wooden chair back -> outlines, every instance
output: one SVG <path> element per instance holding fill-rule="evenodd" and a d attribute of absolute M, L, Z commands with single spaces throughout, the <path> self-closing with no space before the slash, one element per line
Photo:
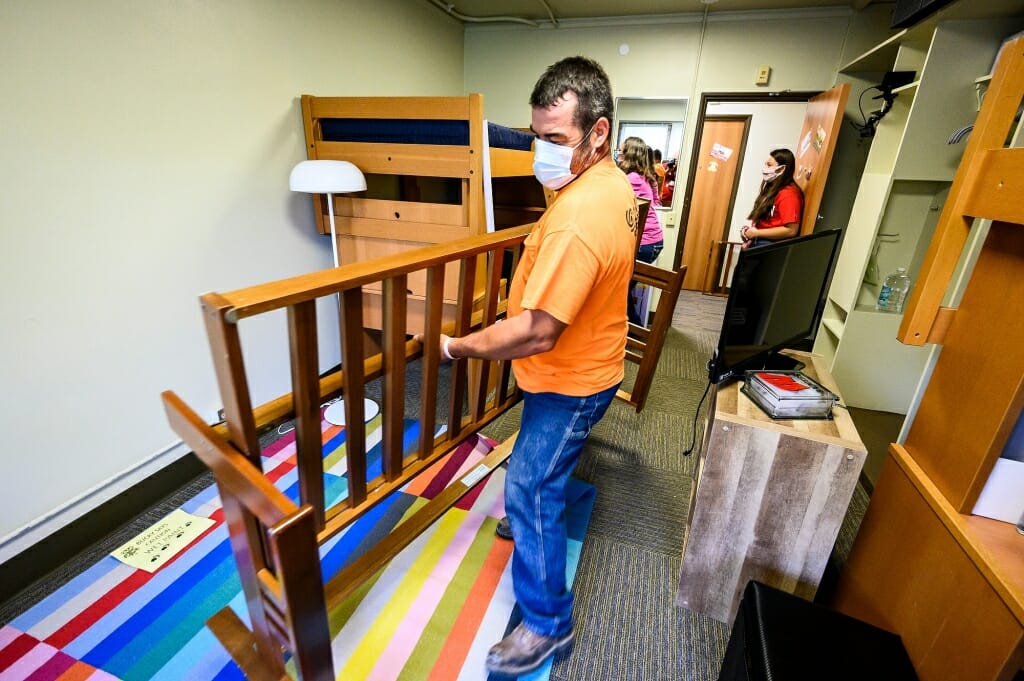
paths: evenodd
<path fill-rule="evenodd" d="M 450 367 L 450 399 L 446 407 L 437 402 L 441 361 L 438 349 L 441 332 L 460 336 L 493 323 L 503 315 L 507 281 L 501 277 L 506 256 L 516 265 L 531 224 L 521 227 L 225 293 L 207 293 L 200 298 L 226 418 L 223 428 L 210 427 L 172 391 L 162 397 L 171 425 L 215 475 L 249 612 L 251 631 L 229 609 L 210 619 L 210 627 L 250 678 L 285 678 L 285 655 L 292 657 L 300 679 L 334 679 L 326 613 L 379 569 L 509 455 L 512 439 L 493 451 L 476 469 L 428 503 L 389 536 L 324 584 L 318 547 L 517 402 L 521 395 L 511 380 L 510 361 L 456 360 Z M 291 392 L 254 409 L 240 329 L 243 319 L 265 317 L 255 329 L 262 333 L 283 310 L 286 330 Z M 298 500 L 294 503 L 263 474 L 259 433 L 263 427 L 292 418 L 295 424 Z M 336 396 L 344 396 L 348 494 L 333 503 L 325 495 L 321 404 Z M 331 335 L 319 327 L 317 301 L 339 306 L 341 370 L 321 378 L 318 363 L 320 338 Z M 364 401 L 366 383 L 381 379 L 380 437 L 382 474 L 369 479 Z M 364 359 L 363 287 L 379 285 L 385 303 L 381 353 Z M 423 270 L 427 281 L 424 345 L 410 338 L 406 325 L 408 276 Z M 420 359 L 419 439 L 412 448 L 405 445 L 407 364 Z M 448 266 L 458 268 L 459 291 L 454 319 L 443 318 L 444 275 Z M 479 263 L 485 268 L 482 300 L 474 294 Z"/>
<path fill-rule="evenodd" d="M 625 360 L 638 365 L 636 377 L 630 390 L 618 389 L 616 396 L 634 406 L 637 412 L 643 409 L 650 389 L 668 330 L 671 326 L 673 316 L 687 268 L 684 266 L 677 270 L 666 270 L 638 260 L 634 265 L 634 281 L 660 290 L 655 313 L 650 328 L 629 323 Z"/>

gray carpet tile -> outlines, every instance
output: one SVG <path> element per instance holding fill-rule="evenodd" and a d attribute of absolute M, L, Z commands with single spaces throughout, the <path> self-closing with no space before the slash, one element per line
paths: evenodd
<path fill-rule="evenodd" d="M 593 483 L 597 489 L 597 498 L 588 530 L 596 536 L 635 546 L 650 552 L 657 552 L 678 557 L 682 547 L 686 516 L 693 478 L 681 473 L 671 474 L 659 469 L 635 465 L 599 461 L 593 468 Z"/>
<path fill-rule="evenodd" d="M 692 474 L 693 462 L 682 454 L 690 440 L 693 429 L 693 414 L 677 413 L 646 409 L 637 414 L 628 404 L 617 402 L 611 406 L 605 416 L 591 434 L 588 445 L 594 447 L 601 446 L 604 460 L 661 469 L 669 473 L 681 473 Z"/>
<path fill-rule="evenodd" d="M 588 533 L 575 583 L 576 602 L 574 614 L 577 638 L 572 654 L 557 661 L 553 667 L 551 678 L 566 681 L 676 681 L 687 679 L 703 681 L 717 678 L 728 635 L 725 625 L 676 607 L 674 603 L 679 557 L 650 551 L 593 533 Z"/>

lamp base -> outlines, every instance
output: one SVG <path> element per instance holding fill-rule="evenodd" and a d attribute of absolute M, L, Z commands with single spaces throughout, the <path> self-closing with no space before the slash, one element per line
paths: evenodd
<path fill-rule="evenodd" d="M 324 413 L 324 420 L 333 425 L 345 426 L 345 417 L 344 400 L 341 399 L 328 406 Z M 368 422 L 378 415 L 380 411 L 379 407 L 376 402 L 368 398 L 364 398 L 364 417 L 366 422 Z"/>

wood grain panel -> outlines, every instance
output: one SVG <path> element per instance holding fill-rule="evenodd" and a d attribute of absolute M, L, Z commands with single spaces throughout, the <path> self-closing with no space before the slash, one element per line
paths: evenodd
<path fill-rule="evenodd" d="M 442 224 L 452 226 L 464 226 L 468 224 L 465 207 L 461 205 L 378 199 L 362 199 L 343 195 L 334 197 L 336 217 L 351 217 L 371 219 L 402 221 L 418 223 Z"/>
<path fill-rule="evenodd" d="M 773 421 L 742 394 L 736 381 L 716 390 L 712 421 L 698 463 L 696 494 L 692 500 L 680 572 L 677 604 L 726 623 L 732 622 L 745 584 L 754 579 L 808 599 L 814 598 L 867 453 L 844 409 L 841 429 L 831 420 Z M 816 372 L 816 378 L 827 377 L 827 372 Z"/>
<path fill-rule="evenodd" d="M 993 223 L 958 310 L 946 335 L 945 343 L 907 438 L 906 448 L 955 508 L 962 512 L 970 512 L 1024 405 L 1024 279 L 1024 234 L 1019 226 Z"/>
<path fill-rule="evenodd" d="M 316 141 L 316 155 L 317 159 L 345 160 L 354 164 L 365 174 L 378 174 L 457 178 L 467 179 L 472 176 L 470 163 L 471 157 L 469 146 L 454 146 Z"/>
<path fill-rule="evenodd" d="M 1020 172 L 1024 165 L 1024 148 L 1012 148 L 1008 149 L 990 149 L 979 153 L 977 169 L 971 180 L 971 185 L 963 204 L 964 214 L 974 217 L 1018 224 L 1024 224 L 1024 201 L 1020 201 L 1024 193 L 1024 175 Z"/>
<path fill-rule="evenodd" d="M 947 681 L 951 679 L 993 679 L 1008 681 L 1024 663 L 1024 641 L 1021 621 L 1013 614 L 915 487 L 905 471 L 894 459 L 886 463 L 838 586 L 833 606 L 843 612 L 900 635 L 921 681 Z"/>

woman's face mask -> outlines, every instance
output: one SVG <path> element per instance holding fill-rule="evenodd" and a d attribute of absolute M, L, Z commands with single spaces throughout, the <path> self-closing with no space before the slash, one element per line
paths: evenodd
<path fill-rule="evenodd" d="M 578 173 L 572 172 L 572 163 L 575 151 L 589 139 L 591 129 L 583 138 L 580 143 L 572 147 L 556 144 L 537 138 L 535 144 L 533 168 L 535 176 L 545 187 L 554 190 L 560 189 L 577 177 Z"/>
<path fill-rule="evenodd" d="M 762 169 L 762 174 L 764 181 L 770 181 L 780 176 L 786 167 L 785 165 L 777 165 L 773 166 L 765 164 Z"/>

